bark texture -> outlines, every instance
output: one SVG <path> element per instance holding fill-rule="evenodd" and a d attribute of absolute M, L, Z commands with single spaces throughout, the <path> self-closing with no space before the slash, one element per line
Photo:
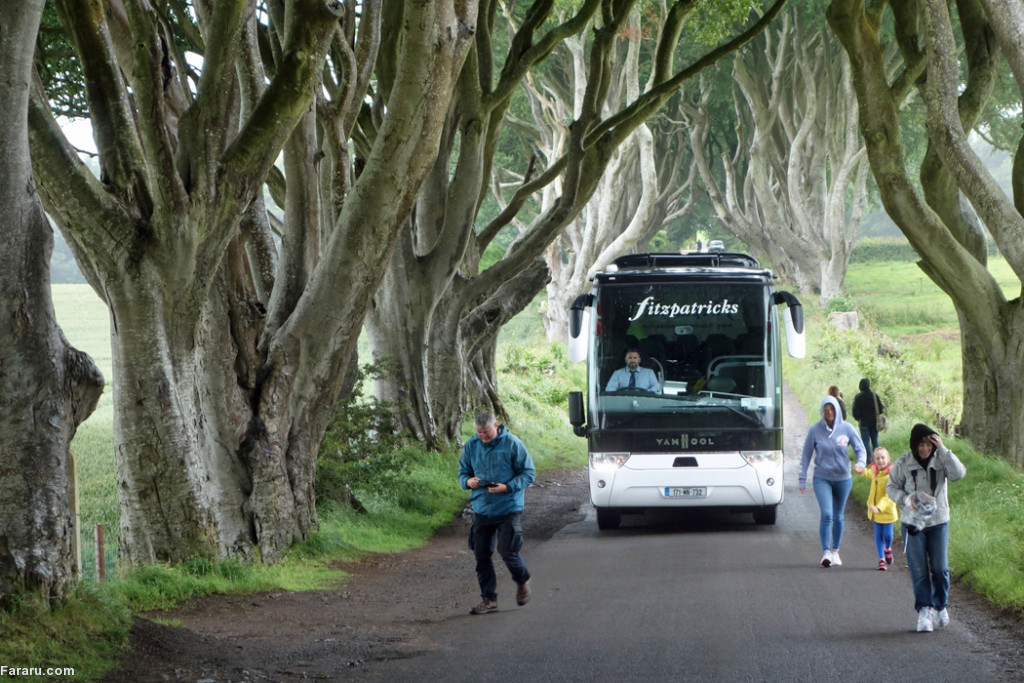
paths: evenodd
<path fill-rule="evenodd" d="M 0 610 L 9 607 L 15 593 L 28 589 L 56 605 L 69 593 L 79 576 L 73 541 L 77 531 L 69 501 L 71 469 L 69 447 L 78 425 L 92 413 L 103 391 L 103 378 L 89 357 L 70 346 L 56 324 L 50 293 L 49 260 L 52 249 L 52 231 L 41 206 L 32 174 L 28 143 L 27 117 L 32 71 L 32 51 L 44 3 L 40 0 L 0 5 L 0 150 L 0 205 L 5 207 L 0 224 L 0 355 L 0 497 Z"/>

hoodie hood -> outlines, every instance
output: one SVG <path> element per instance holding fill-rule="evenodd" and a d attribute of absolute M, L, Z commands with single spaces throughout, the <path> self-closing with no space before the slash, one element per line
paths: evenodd
<path fill-rule="evenodd" d="M 820 414 L 828 406 L 832 407 L 835 413 L 835 418 L 831 429 L 823 418 L 809 426 L 803 447 L 798 478 L 802 485 L 806 482 L 813 455 L 814 477 L 832 482 L 851 480 L 851 465 L 849 453 L 851 447 L 855 452 L 857 462 L 863 466 L 866 461 L 866 452 L 855 427 L 843 419 L 838 400 L 834 397 L 826 395 L 821 403 Z"/>
<path fill-rule="evenodd" d="M 823 412 L 826 405 L 830 405 L 833 407 L 835 414 L 835 419 L 831 429 L 834 431 L 838 426 L 844 422 L 842 415 L 842 411 L 840 407 L 838 399 L 832 396 L 827 395 L 822 401 L 819 410 L 819 415 L 821 415 L 821 421 L 827 428 L 827 423 L 825 423 Z"/>
<path fill-rule="evenodd" d="M 870 391 L 870 380 L 867 378 L 862 378 L 859 383 L 859 389 L 861 392 Z"/>
<path fill-rule="evenodd" d="M 937 434 L 936 430 L 933 429 L 927 425 L 920 423 L 913 425 L 910 437 L 910 451 L 915 457 L 917 454 L 917 447 L 925 438 L 933 434 Z"/>

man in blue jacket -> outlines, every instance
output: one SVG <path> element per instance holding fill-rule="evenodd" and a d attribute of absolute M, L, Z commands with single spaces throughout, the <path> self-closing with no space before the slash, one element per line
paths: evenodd
<path fill-rule="evenodd" d="M 518 605 L 525 605 L 530 600 L 530 574 L 520 554 L 523 543 L 521 521 L 525 489 L 534 482 L 535 470 L 532 459 L 522 441 L 497 422 L 490 411 L 482 411 L 475 416 L 476 435 L 465 444 L 459 462 L 459 483 L 462 488 L 471 490 L 471 500 L 474 516 L 468 544 L 475 554 L 477 575 L 482 601 L 471 610 L 471 614 L 484 614 L 498 611 L 496 574 L 492 558 L 495 545 L 517 586 L 516 600 Z"/>

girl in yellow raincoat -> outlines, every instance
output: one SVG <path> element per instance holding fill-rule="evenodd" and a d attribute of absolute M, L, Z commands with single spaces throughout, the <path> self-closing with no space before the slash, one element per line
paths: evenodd
<path fill-rule="evenodd" d="M 879 447 L 874 450 L 872 464 L 862 471 L 861 475 L 871 480 L 871 484 L 867 502 L 867 516 L 873 522 L 875 543 L 879 559 L 878 570 L 885 571 L 892 562 L 892 546 L 894 535 L 894 524 L 899 518 L 897 506 L 893 500 L 888 497 L 886 491 L 891 465 L 890 453 L 885 448 Z"/>

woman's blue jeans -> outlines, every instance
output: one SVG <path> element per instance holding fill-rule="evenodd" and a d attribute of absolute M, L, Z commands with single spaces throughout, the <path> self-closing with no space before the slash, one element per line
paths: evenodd
<path fill-rule="evenodd" d="M 813 482 L 813 489 L 818 502 L 821 515 L 820 520 L 819 534 L 823 551 L 832 550 L 839 551 L 844 525 L 844 511 L 847 500 L 852 487 L 852 478 L 838 481 L 831 481 L 814 477 Z"/>
<path fill-rule="evenodd" d="M 939 610 L 947 608 L 950 583 L 950 575 L 948 563 L 948 541 L 949 537 L 948 522 L 926 527 L 914 535 L 907 533 L 907 525 L 903 525 L 906 555 L 915 598 L 915 612 L 926 606 Z"/>

